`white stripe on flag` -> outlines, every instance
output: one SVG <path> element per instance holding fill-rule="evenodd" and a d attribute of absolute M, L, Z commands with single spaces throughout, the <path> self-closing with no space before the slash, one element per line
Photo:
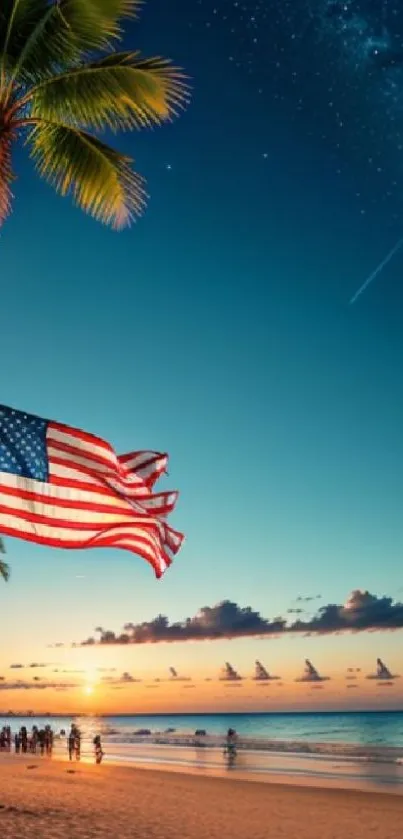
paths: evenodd
<path fill-rule="evenodd" d="M 81 454 L 89 456 L 94 455 L 110 462 L 113 467 L 117 468 L 118 461 L 117 456 L 111 447 L 98 445 L 94 442 L 89 442 L 80 438 L 72 433 L 68 433 L 60 430 L 49 423 L 47 431 L 47 439 L 48 445 L 52 441 L 73 447 L 78 450 L 78 454 Z"/>

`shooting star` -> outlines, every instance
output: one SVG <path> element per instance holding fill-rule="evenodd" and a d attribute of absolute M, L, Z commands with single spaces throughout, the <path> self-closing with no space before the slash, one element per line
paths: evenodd
<path fill-rule="evenodd" d="M 378 275 L 385 267 L 398 251 L 403 244 L 403 237 L 398 240 L 398 241 L 387 255 L 383 260 L 370 275 L 356 292 L 350 300 L 348 305 L 353 305 L 356 301 L 367 288 L 375 279 Z"/>

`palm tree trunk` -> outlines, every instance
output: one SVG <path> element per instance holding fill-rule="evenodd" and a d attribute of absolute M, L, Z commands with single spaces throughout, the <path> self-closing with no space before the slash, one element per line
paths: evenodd
<path fill-rule="evenodd" d="M 0 112 L 0 226 L 10 214 L 13 196 L 10 186 L 11 181 L 13 180 L 12 165 L 12 149 L 13 135 L 9 127 L 2 125 L 2 116 Z"/>

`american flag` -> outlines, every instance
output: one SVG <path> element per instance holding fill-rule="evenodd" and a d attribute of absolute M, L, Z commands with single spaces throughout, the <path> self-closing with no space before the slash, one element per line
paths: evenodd
<path fill-rule="evenodd" d="M 167 524 L 167 515 L 173 511 L 177 498 L 177 492 L 153 492 L 154 483 L 167 469 L 168 455 L 152 451 L 137 451 L 118 456 L 110 444 L 95 435 L 4 406 L 0 406 L 0 533 L 59 548 L 113 547 L 126 549 L 144 558 L 153 566 L 157 578 L 161 577 L 182 545 L 183 535 Z"/>

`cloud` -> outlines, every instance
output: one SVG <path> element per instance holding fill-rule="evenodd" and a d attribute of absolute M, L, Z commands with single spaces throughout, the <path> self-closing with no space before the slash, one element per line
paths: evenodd
<path fill-rule="evenodd" d="M 349 689 L 357 689 L 358 687 L 358 685 L 354 684 L 350 684 L 346 685 L 346 688 Z"/>
<path fill-rule="evenodd" d="M 170 675 L 166 678 L 160 677 L 156 677 L 153 682 L 159 684 L 163 683 L 182 682 L 190 682 L 193 680 L 189 677 L 183 676 L 182 677 L 174 667 L 169 667 L 168 671 Z"/>
<path fill-rule="evenodd" d="M 306 610 L 302 608 L 290 608 L 287 610 L 287 614 L 296 614 L 296 615 L 305 613 Z"/>
<path fill-rule="evenodd" d="M 388 597 L 372 595 L 368 591 L 354 590 L 347 599 L 344 605 L 329 604 L 320 608 L 317 614 L 308 621 L 296 621 L 287 631 L 323 634 L 336 633 L 346 631 L 389 630 L 403 628 L 403 604 L 394 601 Z"/>
<path fill-rule="evenodd" d="M 118 677 L 106 676 L 102 677 L 101 681 L 112 686 L 122 686 L 126 684 L 137 684 L 143 681 L 132 676 L 129 672 L 125 671 Z"/>
<path fill-rule="evenodd" d="M 9 669 L 24 669 L 24 665 L 20 663 L 15 663 L 11 664 Z"/>
<path fill-rule="evenodd" d="M 38 668 L 45 668 L 52 665 L 41 663 L 34 662 L 26 666 L 31 669 Z"/>
<path fill-rule="evenodd" d="M 124 671 L 120 677 L 113 678 L 113 683 L 122 685 L 129 684 L 138 684 L 142 683 L 142 679 L 131 675 L 128 671 Z"/>
<path fill-rule="evenodd" d="M 226 662 L 221 671 L 219 678 L 220 681 L 231 682 L 238 682 L 242 681 L 242 678 L 229 662 Z"/>
<path fill-rule="evenodd" d="M 352 632 L 392 630 L 403 628 L 403 603 L 393 601 L 391 597 L 374 595 L 367 591 L 357 589 L 351 593 L 344 604 L 340 605 L 331 603 L 319 608 L 316 614 L 307 620 L 298 617 L 291 622 L 285 617 L 266 618 L 250 607 L 242 607 L 230 600 L 225 600 L 212 607 L 202 607 L 196 615 L 179 622 L 170 623 L 167 617 L 160 615 L 153 620 L 139 624 L 129 623 L 125 624 L 122 632 L 118 633 L 98 627 L 95 636 L 72 646 L 142 644 L 228 639 L 243 637 L 276 637 L 287 633 L 291 634 L 318 635 Z M 299 602 L 318 599 L 319 595 L 308 598 L 298 597 Z"/>
<path fill-rule="evenodd" d="M 229 600 L 225 600 L 212 607 L 204 607 L 194 616 L 186 619 L 182 622 L 170 623 L 167 617 L 161 615 L 151 621 L 138 624 L 125 624 L 123 633 L 119 634 L 98 627 L 96 631 L 99 636 L 97 640 L 90 638 L 81 645 L 94 644 L 136 644 L 170 642 L 176 642 L 192 640 L 215 640 L 223 638 L 241 637 L 276 634 L 284 630 L 286 621 L 282 619 L 271 621 L 264 618 L 250 607 L 241 607 Z"/>
<path fill-rule="evenodd" d="M 320 675 L 318 671 L 310 661 L 306 658 L 304 671 L 301 677 L 295 679 L 296 682 L 305 683 L 316 683 L 330 680 L 329 677 Z"/>
<path fill-rule="evenodd" d="M 178 671 L 174 667 L 170 667 L 169 669 L 171 676 L 170 682 L 171 681 L 189 682 L 191 681 L 190 677 L 183 676 L 179 675 Z"/>
<path fill-rule="evenodd" d="M 367 675 L 366 678 L 370 680 L 376 680 L 382 682 L 390 682 L 395 679 L 399 678 L 399 675 L 390 673 L 391 672 L 384 662 L 379 658 L 377 658 L 376 673 Z"/>
<path fill-rule="evenodd" d="M 35 680 L 31 682 L 27 682 L 19 679 L 18 681 L 10 682 L 5 681 L 0 683 L 0 691 L 14 691 L 23 690 L 27 691 L 32 690 L 45 690 L 49 689 L 58 690 L 65 690 L 77 688 L 77 684 L 70 683 L 72 684 L 50 682 L 40 681 L 39 683 Z"/>
<path fill-rule="evenodd" d="M 357 674 L 361 673 L 361 668 L 352 667 L 348 667 L 346 673 L 347 671 L 347 675 L 345 677 L 346 680 L 351 681 L 357 680 L 358 678 Z"/>
<path fill-rule="evenodd" d="M 85 669 L 57 669 L 57 668 L 52 671 L 53 673 L 68 674 L 73 674 L 77 675 L 79 674 L 83 674 L 87 672 Z"/>
<path fill-rule="evenodd" d="M 120 681 L 123 683 L 134 683 L 139 682 L 139 680 L 133 677 L 129 672 L 125 671 L 122 675 Z"/>
<path fill-rule="evenodd" d="M 321 599 L 321 595 L 319 594 L 320 595 L 308 596 L 299 596 L 296 598 L 296 602 L 302 602 L 306 603 Z"/>
<path fill-rule="evenodd" d="M 280 678 L 279 676 L 271 675 L 259 660 L 255 660 L 255 670 L 253 680 L 257 682 L 261 682 L 265 683 L 265 682 L 277 680 Z"/>

